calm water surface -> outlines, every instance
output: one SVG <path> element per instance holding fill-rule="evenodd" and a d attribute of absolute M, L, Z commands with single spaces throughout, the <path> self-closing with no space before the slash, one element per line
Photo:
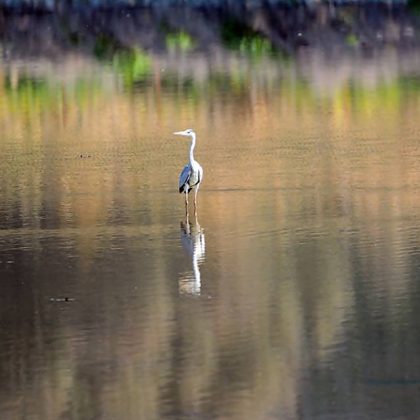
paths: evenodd
<path fill-rule="evenodd" d="M 420 365 L 420 165 L 420 98 L 419 51 L 401 57 L 388 50 L 375 57 L 342 56 L 333 70 L 327 58 L 315 54 L 286 59 L 268 54 L 256 59 L 234 53 L 212 55 L 178 51 L 137 57 L 119 67 L 121 57 L 97 61 L 83 54 L 64 54 L 54 58 L 4 58 L 0 72 L 0 419 L 349 419 L 420 418 Z M 171 134 L 192 126 L 198 133 L 196 157 L 205 169 L 197 218 L 184 219 L 182 198 L 177 192 L 178 175 L 188 157 L 189 140 Z"/>

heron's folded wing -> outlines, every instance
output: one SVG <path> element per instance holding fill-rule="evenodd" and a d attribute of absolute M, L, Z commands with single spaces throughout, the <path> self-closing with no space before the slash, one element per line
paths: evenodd
<path fill-rule="evenodd" d="M 179 177 L 179 186 L 180 190 L 181 190 L 183 186 L 187 183 L 190 178 L 191 174 L 191 168 L 189 164 L 187 164 L 183 169 Z"/>

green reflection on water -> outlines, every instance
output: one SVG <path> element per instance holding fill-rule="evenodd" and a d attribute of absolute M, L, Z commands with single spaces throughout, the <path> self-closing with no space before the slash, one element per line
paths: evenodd
<path fill-rule="evenodd" d="M 6 92 L 12 93 L 15 95 L 23 95 L 29 97 L 36 96 L 41 98 L 50 96 L 51 92 L 51 87 L 47 81 L 43 79 L 36 79 L 25 76 L 21 76 L 15 81 L 17 82 L 12 81 L 11 77 L 7 76 L 4 81 L 4 87 Z"/>
<path fill-rule="evenodd" d="M 114 69 L 118 74 L 122 75 L 124 86 L 129 87 L 133 86 L 135 83 L 143 81 L 150 75 L 152 66 L 152 59 L 142 49 L 138 47 L 130 49 L 128 48 L 121 48 L 117 40 L 105 34 L 101 34 L 96 40 L 94 48 L 94 56 L 101 62 L 107 63 L 111 62 Z"/>
<path fill-rule="evenodd" d="M 86 79 L 79 79 L 75 81 L 70 85 L 63 85 L 62 83 L 45 78 L 39 78 L 31 77 L 25 74 L 20 75 L 15 79 L 9 74 L 4 77 L 3 85 L 4 89 L 3 94 L 3 99 L 7 104 L 7 109 L 17 114 L 21 114 L 25 113 L 34 114 L 43 109 L 51 109 L 56 107 L 58 101 L 62 100 L 64 94 L 69 94 L 76 100 L 79 105 L 88 102 L 94 96 L 101 92 L 102 86 L 98 80 Z"/>
<path fill-rule="evenodd" d="M 23 110 L 32 107 L 50 108 L 54 106 L 64 93 L 73 95 L 79 104 L 89 100 L 93 94 L 97 96 L 109 89 L 108 80 L 102 76 L 109 71 L 122 80 L 124 88 L 130 90 L 139 83 L 151 84 L 151 75 L 155 74 L 153 90 L 158 87 L 167 93 L 171 92 L 179 99 L 197 102 L 208 100 L 221 93 L 245 96 L 250 92 L 253 82 L 269 90 L 281 88 L 282 95 L 293 99 L 297 109 L 312 109 L 318 106 L 320 102 L 325 103 L 335 102 L 340 108 L 345 101 L 351 109 L 367 115 L 373 108 L 380 109 L 385 107 L 390 111 L 399 109 L 404 98 L 417 97 L 420 90 L 420 77 L 411 75 L 397 76 L 390 80 L 380 80 L 373 86 L 364 83 L 363 79 L 350 78 L 339 85 L 326 96 L 319 97 L 317 86 L 302 77 L 294 79 L 292 83 L 287 83 L 287 76 L 282 75 L 276 60 L 267 57 L 263 60 L 254 62 L 252 58 L 246 63 L 239 62 L 227 69 L 216 69 L 210 72 L 203 78 L 194 71 L 182 74 L 173 69 L 163 73 L 159 70 L 154 70 L 153 62 L 154 58 L 140 48 L 116 50 L 109 59 L 99 60 L 99 72 L 87 73 L 82 72 L 68 80 L 49 76 L 48 72 L 39 76 L 32 75 L 28 69 L 19 72 L 7 71 L 2 74 L 3 98 L 9 109 L 19 112 L 19 106 Z M 178 39 L 185 39 L 185 46 L 190 45 L 184 35 L 177 34 Z M 111 88 L 118 91 L 118 84 Z M 195 65 L 192 59 L 191 68 Z M 267 67 L 272 70 L 266 72 Z"/>
<path fill-rule="evenodd" d="M 178 49 L 184 51 L 188 51 L 194 48 L 195 43 L 192 37 L 187 33 L 183 31 L 179 31 L 181 32 L 170 33 L 166 35 L 166 45 L 169 50 L 174 50 Z"/>
<path fill-rule="evenodd" d="M 145 52 L 137 48 L 132 50 L 122 51 L 114 55 L 112 62 L 114 68 L 118 73 L 122 75 L 125 87 L 131 87 L 137 82 L 143 81 L 151 74 L 152 66 L 152 60 Z"/>
<path fill-rule="evenodd" d="M 348 46 L 353 47 L 355 47 L 359 45 L 359 40 L 355 34 L 349 34 L 346 38 L 346 42 Z"/>

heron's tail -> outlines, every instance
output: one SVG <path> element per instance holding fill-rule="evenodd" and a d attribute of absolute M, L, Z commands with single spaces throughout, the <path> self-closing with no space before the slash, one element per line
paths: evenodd
<path fill-rule="evenodd" d="M 188 193 L 190 192 L 192 188 L 187 184 L 185 184 L 180 187 L 179 188 L 179 193 L 184 193 L 186 191 Z"/>

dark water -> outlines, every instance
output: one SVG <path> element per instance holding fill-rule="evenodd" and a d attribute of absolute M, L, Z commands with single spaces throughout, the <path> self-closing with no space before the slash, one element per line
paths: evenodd
<path fill-rule="evenodd" d="M 185 32 L 171 32 L 165 43 L 148 50 L 142 47 L 146 34 L 138 35 L 140 43 L 128 48 L 114 45 L 102 32 L 94 45 L 73 34 L 75 45 L 67 47 L 53 34 L 34 52 L 24 46 L 43 32 L 28 30 L 47 17 L 9 16 L 18 31 L 4 25 L 0 74 L 0 419 L 416 419 L 420 417 L 420 164 L 420 48 L 392 38 L 368 51 L 355 37 L 324 50 L 321 42 L 287 54 L 272 50 L 254 33 L 230 44 L 212 44 L 206 49 Z M 205 170 L 197 218 L 184 219 L 182 198 L 177 192 L 178 175 L 188 158 L 189 141 L 171 133 L 191 127 L 198 133 L 196 157 Z M 389 15 L 379 23 L 394 33 L 417 37 L 417 27 Z"/>

